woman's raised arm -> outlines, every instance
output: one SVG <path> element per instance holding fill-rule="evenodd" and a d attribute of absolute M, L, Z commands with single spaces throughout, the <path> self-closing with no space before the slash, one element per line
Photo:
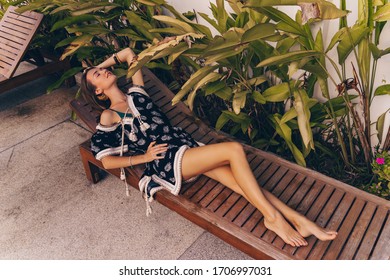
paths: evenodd
<path fill-rule="evenodd" d="M 95 67 L 102 68 L 107 68 L 115 64 L 124 62 L 126 61 L 129 66 L 133 62 L 136 57 L 135 53 L 128 47 L 128 48 L 123 49 L 117 53 L 107 59 L 100 64 Z M 133 84 L 136 85 L 144 86 L 143 76 L 141 70 L 138 70 L 132 77 Z"/>

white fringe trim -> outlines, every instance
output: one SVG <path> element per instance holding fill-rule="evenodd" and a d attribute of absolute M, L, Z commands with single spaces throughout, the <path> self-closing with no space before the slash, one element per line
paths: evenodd
<path fill-rule="evenodd" d="M 149 96 L 145 90 L 139 87 L 132 86 L 134 87 L 130 87 L 127 92 L 129 93 L 129 94 L 133 92 L 137 92 L 145 95 L 149 97 Z"/>
<path fill-rule="evenodd" d="M 121 151 L 121 147 L 118 147 L 114 148 L 108 148 L 103 150 L 96 154 L 95 158 L 98 160 L 100 160 L 106 156 L 111 155 L 119 155 Z M 127 152 L 128 150 L 128 145 L 124 145 L 124 152 Z"/>

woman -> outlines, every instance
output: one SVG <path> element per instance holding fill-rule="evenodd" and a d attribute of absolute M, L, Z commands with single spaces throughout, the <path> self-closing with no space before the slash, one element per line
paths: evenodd
<path fill-rule="evenodd" d="M 189 182 L 195 180 L 201 173 L 217 181 L 243 196 L 264 215 L 264 224 L 268 229 L 273 231 L 287 243 L 292 246 L 304 246 L 308 244 L 304 237 L 314 235 L 321 240 L 333 240 L 338 232 L 323 229 L 286 205 L 271 193 L 261 188 L 253 174 L 249 165 L 242 145 L 237 142 L 228 142 L 206 145 L 196 141 L 186 132 L 178 127 L 172 127 L 167 118 L 151 100 L 143 89 L 144 84 L 141 69 L 132 76 L 133 85 L 125 95 L 117 86 L 117 77 L 105 68 L 125 61 L 130 65 L 136 57 L 131 48 L 126 48 L 95 67 L 85 69 L 81 83 L 82 90 L 89 101 L 98 105 L 103 109 L 97 129 L 91 140 L 91 148 L 96 158 L 102 161 L 103 166 L 107 169 L 120 168 L 146 163 L 146 168 L 139 182 L 140 189 L 151 199 L 156 191 L 165 188 L 177 195 L 183 182 Z M 132 156 L 122 156 L 121 147 L 125 152 L 132 151 Z M 293 225 L 295 229 L 288 223 L 286 219 Z"/>

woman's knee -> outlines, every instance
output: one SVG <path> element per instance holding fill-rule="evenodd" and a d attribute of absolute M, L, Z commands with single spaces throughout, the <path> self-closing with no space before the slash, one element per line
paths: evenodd
<path fill-rule="evenodd" d="M 245 151 L 243 145 L 241 143 L 234 141 L 230 142 L 227 142 L 229 146 L 229 153 L 232 153 L 236 155 L 237 154 L 244 154 L 245 156 Z"/>

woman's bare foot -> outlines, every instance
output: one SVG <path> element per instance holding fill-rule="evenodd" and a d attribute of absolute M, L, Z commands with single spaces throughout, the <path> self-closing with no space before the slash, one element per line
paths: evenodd
<path fill-rule="evenodd" d="M 266 228 L 274 232 L 286 243 L 290 245 L 295 247 L 298 246 L 304 246 L 308 245 L 307 241 L 302 237 L 302 235 L 292 228 L 289 224 L 279 212 L 277 212 L 276 218 L 271 221 L 264 218 L 264 224 Z"/>
<path fill-rule="evenodd" d="M 337 234 L 337 232 L 333 231 L 329 231 L 322 228 L 316 224 L 305 217 L 300 215 L 300 216 L 293 221 L 292 222 L 296 229 L 303 237 L 307 237 L 311 235 L 315 236 L 319 239 L 323 241 L 332 240 L 336 238 Z"/>

